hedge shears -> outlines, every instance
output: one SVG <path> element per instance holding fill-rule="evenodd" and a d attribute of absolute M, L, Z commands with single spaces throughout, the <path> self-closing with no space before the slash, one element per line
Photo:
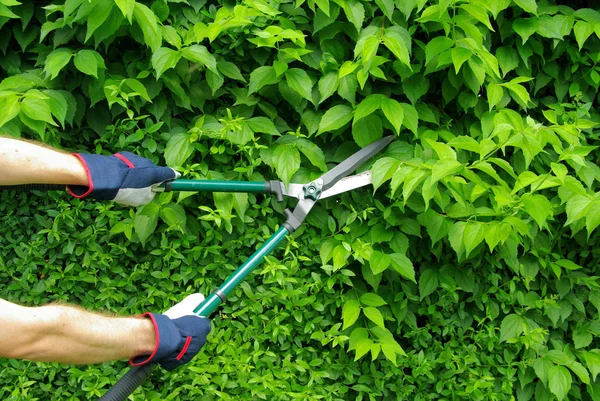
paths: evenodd
<path fill-rule="evenodd" d="M 371 184 L 371 170 L 351 176 L 363 163 L 385 148 L 395 137 L 388 135 L 358 151 L 318 178 L 307 184 L 293 184 L 285 185 L 282 181 L 273 180 L 265 182 L 241 181 L 228 181 L 177 179 L 163 183 L 153 189 L 156 192 L 184 191 L 207 192 L 237 192 L 274 194 L 280 203 L 286 197 L 297 199 L 297 203 L 293 211 L 285 209 L 286 220 L 275 233 L 260 246 L 254 253 L 211 294 L 194 309 L 194 313 L 201 317 L 209 317 L 236 287 L 259 265 L 266 255 L 270 254 L 287 236 L 299 228 L 317 201 Z M 133 367 L 110 389 L 101 397 L 99 401 L 123 401 L 150 376 L 156 364 L 152 363 Z M 0 189 L 18 189 L 43 190 L 64 188 L 64 186 L 34 184 L 34 185 L 5 186 Z"/>

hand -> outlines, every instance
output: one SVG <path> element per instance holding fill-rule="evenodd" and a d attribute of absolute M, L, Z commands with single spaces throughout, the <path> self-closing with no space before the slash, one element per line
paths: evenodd
<path fill-rule="evenodd" d="M 123 152 L 108 156 L 89 154 L 75 154 L 85 168 L 88 179 L 88 186 L 68 186 L 69 193 L 78 198 L 88 197 L 101 200 L 113 200 L 121 204 L 131 206 L 139 206 L 151 202 L 155 195 L 151 187 L 178 177 L 179 173 L 168 167 L 158 167 L 149 160 L 128 152 Z"/>
<path fill-rule="evenodd" d="M 153 362 L 159 363 L 164 369 L 171 370 L 189 362 L 200 350 L 206 341 L 206 337 L 211 330 L 209 319 L 195 315 L 192 311 L 205 299 L 200 293 L 190 295 L 163 314 L 146 313 L 142 315 L 149 318 L 153 321 L 156 337 L 156 346 L 151 356 L 141 356 L 130 359 L 131 365 L 138 366 Z"/>

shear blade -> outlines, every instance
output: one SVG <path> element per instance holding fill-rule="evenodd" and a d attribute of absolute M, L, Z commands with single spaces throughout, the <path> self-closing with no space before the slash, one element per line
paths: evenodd
<path fill-rule="evenodd" d="M 370 170 L 359 174 L 343 178 L 330 188 L 321 193 L 320 199 L 326 198 L 359 188 L 368 185 L 372 184 L 372 175 Z M 303 188 L 306 184 L 298 184 L 292 183 L 286 188 L 284 188 L 283 193 L 286 196 L 296 198 L 300 200 L 304 199 L 304 192 Z"/>

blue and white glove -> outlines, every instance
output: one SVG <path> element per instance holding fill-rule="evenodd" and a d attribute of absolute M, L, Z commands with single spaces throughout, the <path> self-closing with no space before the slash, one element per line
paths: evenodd
<path fill-rule="evenodd" d="M 151 355 L 140 356 L 130 359 L 131 366 L 139 366 L 154 362 L 159 363 L 165 370 L 172 370 L 191 361 L 205 343 L 211 328 L 209 319 L 195 315 L 192 311 L 205 299 L 202 294 L 196 293 L 189 296 L 163 314 L 146 313 L 142 315 L 152 320 L 156 335 L 156 346 Z"/>
<path fill-rule="evenodd" d="M 100 200 L 113 200 L 121 204 L 129 206 L 139 206 L 151 202 L 154 197 L 153 186 L 178 177 L 179 173 L 168 167 L 158 167 L 149 160 L 129 152 L 122 152 L 109 156 L 90 154 L 74 154 L 82 163 L 86 171 L 88 179 L 88 186 L 78 186 L 74 185 L 68 186 L 69 193 L 78 198 L 88 197 Z"/>

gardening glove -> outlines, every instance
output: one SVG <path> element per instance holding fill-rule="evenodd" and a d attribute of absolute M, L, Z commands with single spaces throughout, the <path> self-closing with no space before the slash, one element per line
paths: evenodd
<path fill-rule="evenodd" d="M 181 365 L 188 363 L 201 349 L 211 328 L 209 319 L 195 315 L 193 311 L 205 298 L 202 294 L 196 293 L 189 296 L 163 314 L 145 313 L 141 315 L 151 319 L 156 333 L 156 346 L 151 355 L 140 356 L 130 359 L 131 366 L 139 366 L 154 362 L 159 363 L 165 370 L 172 370 Z"/>
<path fill-rule="evenodd" d="M 74 154 L 84 166 L 88 179 L 88 186 L 71 185 L 67 187 L 70 193 L 77 198 L 83 198 L 88 197 L 100 200 L 113 200 L 121 204 L 129 206 L 139 206 L 151 202 L 155 195 L 152 191 L 152 187 L 181 176 L 176 171 L 168 167 L 158 167 L 148 159 L 133 154 L 129 152 L 123 152 L 108 156 L 93 154 Z"/>

